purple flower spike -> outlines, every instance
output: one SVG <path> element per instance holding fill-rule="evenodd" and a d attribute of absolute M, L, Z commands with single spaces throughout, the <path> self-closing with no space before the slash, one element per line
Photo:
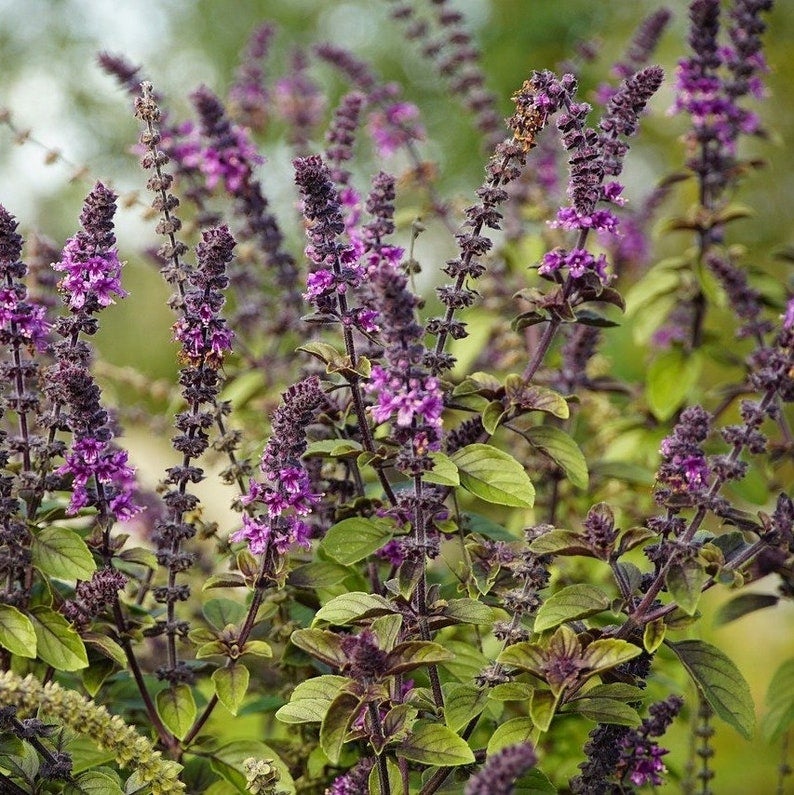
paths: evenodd
<path fill-rule="evenodd" d="M 268 554 L 274 562 L 276 555 L 283 555 L 293 544 L 308 546 L 311 529 L 303 518 L 312 512 L 322 495 L 314 493 L 309 475 L 301 458 L 307 447 L 305 432 L 316 410 L 327 401 L 316 377 L 311 377 L 289 388 L 283 395 L 283 403 L 275 412 L 272 422 L 272 434 L 263 452 L 259 467 L 269 482 L 265 485 L 252 479 L 248 492 L 241 501 L 247 510 L 243 517 L 243 527 L 229 537 L 232 542 L 246 541 L 252 553 L 258 555 Z"/>
<path fill-rule="evenodd" d="M 128 294 L 121 287 L 121 266 L 115 246 L 115 236 L 113 230 L 113 219 L 116 208 L 116 195 L 99 182 L 86 198 L 80 219 L 83 229 L 67 242 L 60 261 L 52 267 L 66 274 L 59 286 L 70 309 L 83 311 L 89 315 L 115 302 L 114 297 L 123 297 Z"/>
<path fill-rule="evenodd" d="M 532 745 L 528 743 L 522 743 L 509 746 L 489 756 L 485 765 L 478 773 L 471 777 L 464 790 L 465 795 L 512 795 L 516 780 L 529 770 L 536 764 L 537 758 L 535 751 Z"/>

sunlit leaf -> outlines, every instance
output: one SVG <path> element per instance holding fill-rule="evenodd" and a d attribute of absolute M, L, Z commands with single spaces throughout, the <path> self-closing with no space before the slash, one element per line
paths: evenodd
<path fill-rule="evenodd" d="M 534 503 L 535 490 L 523 466 L 512 456 L 491 446 L 483 444 L 471 444 L 457 451 L 450 458 L 458 468 L 461 486 L 484 501 L 509 506 L 531 508 Z"/>

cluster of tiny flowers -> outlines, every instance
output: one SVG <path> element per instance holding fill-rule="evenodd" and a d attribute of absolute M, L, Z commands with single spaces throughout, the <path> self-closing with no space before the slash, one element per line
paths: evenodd
<path fill-rule="evenodd" d="M 663 736 L 683 706 L 683 700 L 677 696 L 670 696 L 665 700 L 654 704 L 649 708 L 650 716 L 644 719 L 640 727 L 627 733 L 620 742 L 621 758 L 616 769 L 623 780 L 627 778 L 636 786 L 651 784 L 657 787 L 663 783 L 662 776 L 666 770 L 661 758 L 669 752 L 650 738 Z"/>
<path fill-rule="evenodd" d="M 483 768 L 469 779 L 464 791 L 465 795 L 511 795 L 515 790 L 515 781 L 536 765 L 537 757 L 533 746 L 528 743 L 521 743 L 514 745 L 508 746 L 493 754 L 489 754 L 487 762 Z"/>
<path fill-rule="evenodd" d="M 233 194 L 239 192 L 249 178 L 253 166 L 264 162 L 244 129 L 236 125 L 231 125 L 223 137 L 205 144 L 200 130 L 191 122 L 186 122 L 179 127 L 180 139 L 171 149 L 171 154 L 184 168 L 197 169 L 205 176 L 206 189 L 211 190 L 222 181 L 226 190 Z"/>
<path fill-rule="evenodd" d="M 301 194 L 303 214 L 307 222 L 306 232 L 309 242 L 305 252 L 313 267 L 307 278 L 307 290 L 303 296 L 315 306 L 320 314 L 336 316 L 346 326 L 355 326 L 366 332 L 374 331 L 374 311 L 365 307 L 348 308 L 347 293 L 361 286 L 364 274 L 364 267 L 359 258 L 362 248 L 360 239 L 355 245 L 340 239 L 350 226 L 350 214 L 344 217 L 342 199 L 332 180 L 330 170 L 318 154 L 294 160 L 295 180 Z"/>
<path fill-rule="evenodd" d="M 311 78 L 308 72 L 308 59 L 304 50 L 295 49 L 290 57 L 289 75 L 276 81 L 274 95 L 275 107 L 279 115 L 288 125 L 288 141 L 301 154 L 305 153 L 308 143 L 313 137 L 315 129 L 324 116 L 326 105 L 325 97 L 321 89 Z"/>
<path fill-rule="evenodd" d="M 427 352 L 422 341 L 423 329 L 417 321 L 415 312 L 419 299 L 409 290 L 407 277 L 386 257 L 376 256 L 372 260 L 367 272 L 374 307 L 378 313 L 378 321 L 384 346 L 384 365 L 373 366 L 367 390 L 377 396 L 372 411 L 373 419 L 377 422 L 394 421 L 393 436 L 401 447 L 396 466 L 415 475 L 432 467 L 428 454 L 441 449 L 443 396 L 439 380 L 428 372 L 424 364 Z"/>
<path fill-rule="evenodd" d="M 368 129 L 378 155 L 384 158 L 393 155 L 397 150 L 411 141 L 422 140 L 425 134 L 419 120 L 419 110 L 413 103 L 401 101 L 390 104 L 381 110 L 372 111 L 368 120 Z"/>
<path fill-rule="evenodd" d="M 283 555 L 292 544 L 307 545 L 312 530 L 302 518 L 311 513 L 322 495 L 313 492 L 310 478 L 301 458 L 306 449 L 306 428 L 312 422 L 315 412 L 326 400 L 317 377 L 311 377 L 289 388 L 282 396 L 283 402 L 272 418 L 272 434 L 261 457 L 260 468 L 267 479 L 267 485 L 251 479 L 248 493 L 241 499 L 245 509 L 242 528 L 229 537 L 232 542 L 246 541 L 252 553 L 258 555 L 273 552 Z M 264 508 L 264 513 L 256 513 L 256 507 Z"/>
<path fill-rule="evenodd" d="M 124 588 L 127 582 L 127 577 L 117 570 L 110 568 L 104 568 L 95 572 L 90 580 L 78 583 L 76 587 L 74 600 L 66 600 L 61 608 L 62 614 L 71 622 L 81 627 L 87 626 L 94 617 L 98 615 L 105 606 L 114 602 L 117 597 L 118 591 Z"/>
<path fill-rule="evenodd" d="M 672 18 L 672 12 L 667 8 L 662 8 L 650 14 L 640 22 L 629 46 L 622 60 L 616 62 L 612 68 L 613 75 L 622 80 L 628 78 L 641 68 L 646 65 L 652 54 L 655 50 L 661 37 Z M 602 104 L 606 104 L 615 93 L 617 89 L 609 84 L 602 84 L 598 89 L 596 94 L 598 101 Z"/>
<path fill-rule="evenodd" d="M 116 195 L 98 182 L 86 198 L 80 218 L 82 230 L 66 244 L 61 262 L 53 266 L 70 274 L 59 284 L 65 304 L 70 308 L 70 316 L 57 319 L 55 329 L 64 339 L 52 347 L 59 362 L 47 371 L 47 391 L 55 403 L 67 409 L 66 422 L 74 437 L 64 463 L 54 474 L 72 476 L 72 493 L 68 511 L 72 515 L 88 505 L 95 505 L 119 520 L 129 519 L 139 511 L 133 501 L 134 471 L 127 463 L 127 453 L 112 444 L 113 434 L 108 415 L 100 403 L 101 392 L 87 368 L 90 352 L 86 345 L 76 340 L 78 331 L 94 332 L 97 322 L 90 316 L 112 302 L 111 295 L 126 296 L 120 284 L 120 264 L 116 252 L 113 220 L 116 208 Z"/>
<path fill-rule="evenodd" d="M 244 59 L 238 68 L 235 81 L 229 91 L 229 99 L 236 118 L 246 125 L 254 129 L 262 129 L 267 121 L 270 102 L 270 96 L 264 84 L 264 72 L 261 64 L 267 57 L 275 30 L 273 25 L 266 23 L 259 27 L 251 34 Z"/>
<path fill-rule="evenodd" d="M 128 294 L 121 287 L 121 265 L 116 248 L 112 224 L 108 227 L 102 208 L 112 206 L 115 211 L 115 195 L 99 182 L 86 199 L 81 219 L 83 229 L 68 241 L 63 251 L 60 261 L 52 265 L 55 269 L 66 274 L 58 286 L 68 299 L 67 303 L 70 309 L 92 313 L 113 303 L 114 296 L 123 297 Z"/>
<path fill-rule="evenodd" d="M 193 286 L 184 294 L 183 305 L 184 315 L 173 326 L 174 337 L 182 346 L 182 358 L 194 365 L 204 364 L 213 368 L 220 367 L 224 354 L 232 348 L 233 333 L 220 313 L 225 301 L 222 291 L 228 284 L 226 268 L 231 259 L 235 242 L 226 225 L 204 232 L 196 251 L 199 266 L 189 274 L 188 280 Z"/>
<path fill-rule="evenodd" d="M 374 765 L 374 759 L 366 758 L 361 760 L 348 772 L 336 778 L 330 787 L 325 790 L 325 795 L 360 795 L 368 791 L 368 781 L 370 773 Z"/>
<path fill-rule="evenodd" d="M 684 410 L 671 435 L 663 440 L 660 447 L 662 458 L 657 474 L 658 491 L 656 500 L 664 500 L 672 494 L 682 495 L 687 494 L 694 498 L 700 495 L 708 485 L 710 470 L 702 446 L 710 431 L 711 415 L 698 405 Z"/>
<path fill-rule="evenodd" d="M 676 85 L 677 94 L 673 112 L 684 113 L 691 118 L 693 126 L 692 139 L 701 144 L 719 143 L 730 154 L 734 154 L 738 136 L 757 134 L 760 128 L 757 115 L 739 106 L 736 101 L 744 95 L 763 96 L 763 86 L 760 75 L 767 70 L 761 49 L 760 36 L 765 27 L 759 15 L 772 7 L 772 0 L 736 0 L 732 10 L 733 24 L 729 32 L 733 46 L 720 46 L 718 41 L 720 6 L 719 0 L 696 0 L 689 9 L 692 25 L 689 41 L 694 55 L 679 62 Z M 728 74 L 721 74 L 723 68 Z"/>
<path fill-rule="evenodd" d="M 16 220 L 4 207 L 0 207 L 0 341 L 7 344 L 28 346 L 40 351 L 45 349 L 48 337 L 48 325 L 45 319 L 46 307 L 29 299 L 27 289 L 22 281 L 28 270 L 20 260 L 22 240 L 16 231 L 18 224 Z"/>
<path fill-rule="evenodd" d="M 184 792 L 186 786 L 178 779 L 182 767 L 178 763 L 163 759 L 160 751 L 155 750 L 151 742 L 127 724 L 117 715 L 111 715 L 104 706 L 99 706 L 73 690 L 69 690 L 51 680 L 45 686 L 31 674 L 23 678 L 10 671 L 0 672 L 0 707 L 13 706 L 25 713 L 38 713 L 84 737 L 99 749 L 110 751 L 120 766 L 134 770 L 141 785 L 151 787 L 152 795 L 167 795 Z"/>
<path fill-rule="evenodd" d="M 615 181 L 604 182 L 606 175 L 616 176 L 620 174 L 628 146 L 624 139 L 636 133 L 640 114 L 663 81 L 663 71 L 658 67 L 648 67 L 627 78 L 611 96 L 597 131 L 584 125 L 591 107 L 586 103 L 575 101 L 576 81 L 571 75 L 566 75 L 561 82 L 544 76 L 544 96 L 550 112 L 559 109 L 556 123 L 561 135 L 564 148 L 570 152 L 570 176 L 568 188 L 569 205 L 560 208 L 550 226 L 580 232 L 580 246 L 572 250 L 558 249 L 545 255 L 538 271 L 543 275 L 556 274 L 565 266 L 571 278 L 576 279 L 594 272 L 602 283 L 607 283 L 606 260 L 603 256 L 595 257 L 581 247 L 583 236 L 592 231 L 614 235 L 618 232 L 618 219 L 610 209 L 596 209 L 597 202 L 606 202 L 613 205 L 623 205 L 622 184 Z"/>

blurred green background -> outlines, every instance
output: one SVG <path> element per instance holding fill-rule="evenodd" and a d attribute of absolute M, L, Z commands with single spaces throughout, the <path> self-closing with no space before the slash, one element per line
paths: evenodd
<path fill-rule="evenodd" d="M 0 0 L 0 106 L 9 110 L 16 130 L 29 130 L 33 140 L 21 145 L 8 127 L 0 126 L 0 202 L 19 218 L 25 237 L 38 230 L 60 245 L 76 230 L 81 201 L 95 178 L 111 182 L 119 192 L 143 191 L 145 179 L 130 151 L 139 128 L 130 111 L 130 101 L 95 64 L 100 50 L 127 55 L 155 84 L 172 116 L 182 119 L 188 111 L 187 94 L 202 82 L 223 96 L 229 85 L 251 29 L 267 18 L 280 26 L 271 63 L 275 66 L 294 45 L 326 40 L 349 47 L 360 57 L 371 61 L 384 78 L 401 82 L 406 96 L 421 107 L 428 134 L 425 156 L 439 163 L 441 191 L 469 198 L 481 181 L 483 162 L 471 123 L 388 15 L 390 4 L 379 0 L 233 0 L 138 0 L 122 3 L 105 0 Z M 509 96 L 534 69 L 553 68 L 572 55 L 579 41 L 598 44 L 600 54 L 580 72 L 584 96 L 608 76 L 610 63 L 623 51 L 637 22 L 660 4 L 646 0 L 630 3 L 584 0 L 536 3 L 529 0 L 462 0 L 458 3 L 481 50 L 489 87 L 497 96 L 504 116 L 511 112 Z M 792 243 L 794 106 L 790 76 L 794 67 L 794 2 L 781 0 L 768 16 L 767 55 L 771 70 L 767 80 L 771 98 L 760 108 L 769 136 L 746 145 L 742 153 L 769 161 L 769 167 L 748 177 L 736 199 L 752 208 L 755 217 L 731 226 L 730 236 L 748 247 L 750 262 L 777 278 L 782 272 L 773 255 Z M 121 207 L 118 218 L 119 249 L 128 263 L 124 279 L 132 297 L 103 313 L 96 343 L 103 357 L 115 367 L 132 367 L 155 379 L 171 379 L 177 367 L 168 329 L 173 319 L 165 304 L 168 293 L 155 269 L 140 252 L 156 242 L 151 221 L 144 219 L 139 206 Z M 641 197 L 665 174 L 680 168 L 684 158 L 679 138 L 686 128 L 686 118 L 668 116 L 675 64 L 686 52 L 687 4 L 679 1 L 665 4 L 676 14 L 656 56 L 668 75 L 628 159 L 625 177 L 629 197 Z M 784 605 L 771 612 L 753 614 L 725 628 L 706 631 L 706 638 L 727 649 L 748 679 L 761 712 L 766 687 L 776 664 L 794 653 L 794 607 Z M 717 722 L 717 764 L 720 774 L 712 789 L 726 795 L 774 792 L 779 749 L 764 747 L 760 738 L 748 743 Z M 303 245 L 294 222 L 295 198 L 290 179 L 290 150 L 277 127 L 259 140 L 268 162 L 260 171 L 264 189 L 286 226 L 292 250 L 299 256 Z M 138 462 L 168 456 L 167 440 L 133 433 L 129 439 Z M 682 731 L 674 735 L 670 766 L 679 770 L 689 738 Z M 336 96 L 344 87 L 325 67 L 313 73 Z M 675 193 L 661 213 L 667 217 L 686 206 L 687 194 Z M 704 627 L 714 606 L 725 599 L 725 593 L 707 593 Z M 44 155 L 57 149 L 64 157 L 47 166 Z M 76 168 L 85 166 L 85 177 L 71 180 Z M 151 486 L 160 474 L 147 467 Z M 677 791 L 672 783 L 662 791 Z"/>

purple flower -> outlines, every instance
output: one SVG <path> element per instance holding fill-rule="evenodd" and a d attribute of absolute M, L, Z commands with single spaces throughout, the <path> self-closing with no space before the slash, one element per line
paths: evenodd
<path fill-rule="evenodd" d="M 262 454 L 260 469 L 267 479 L 266 484 L 251 480 L 248 492 L 242 499 L 245 509 L 242 528 L 229 537 L 234 542 L 246 541 L 252 553 L 258 555 L 283 555 L 293 543 L 307 547 L 312 528 L 301 518 L 311 514 L 322 495 L 314 492 L 309 474 L 301 458 L 306 449 L 305 429 L 312 420 L 315 412 L 326 400 L 316 377 L 311 377 L 291 387 L 283 395 L 282 405 L 276 410 L 272 422 L 272 434 Z"/>
<path fill-rule="evenodd" d="M 201 86 L 190 95 L 201 122 L 201 134 L 208 142 L 197 144 L 195 131 L 190 128 L 186 141 L 182 142 L 181 161 L 188 165 L 197 165 L 205 177 L 207 189 L 212 190 L 220 181 L 231 195 L 240 194 L 245 186 L 252 181 L 253 168 L 264 162 L 244 129 L 230 122 L 226 117 L 221 103 L 207 87 Z"/>
<path fill-rule="evenodd" d="M 370 772 L 374 765 L 374 759 L 370 758 L 361 759 L 350 771 L 336 778 L 330 787 L 326 789 L 325 795 L 362 795 L 368 791 L 368 781 Z"/>
<path fill-rule="evenodd" d="M 788 300 L 783 317 L 783 328 L 786 330 L 791 330 L 794 326 L 794 296 Z"/>
<path fill-rule="evenodd" d="M 312 139 L 315 127 L 319 124 L 323 116 L 326 106 L 324 95 L 308 73 L 308 59 L 302 50 L 297 49 L 291 54 L 289 76 L 282 78 L 276 82 L 274 96 L 276 110 L 289 126 L 288 138 L 290 143 L 300 151 L 304 151 L 308 143 Z"/>
<path fill-rule="evenodd" d="M 515 745 L 508 746 L 489 756 L 485 765 L 481 770 L 470 778 L 464 790 L 465 795 L 512 795 L 516 780 L 533 767 L 538 760 L 533 746 L 528 743 L 520 743 Z"/>
<path fill-rule="evenodd" d="M 123 297 L 128 294 L 121 287 L 121 266 L 115 246 L 115 238 L 112 219 L 116 208 L 116 195 L 98 182 L 86 198 L 81 218 L 83 229 L 67 242 L 59 262 L 52 266 L 67 275 L 58 283 L 69 309 L 82 310 L 90 314 L 113 303 L 114 296 Z"/>
<path fill-rule="evenodd" d="M 412 141 L 423 139 L 425 135 L 424 130 L 418 122 L 419 114 L 418 108 L 412 103 L 401 101 L 387 106 L 383 109 L 372 112 L 369 117 L 368 128 L 378 155 L 384 158 L 390 156 L 402 146 Z"/>
<path fill-rule="evenodd" d="M 229 99 L 235 111 L 235 117 L 253 129 L 262 129 L 267 121 L 270 102 L 270 96 L 264 84 L 264 72 L 261 64 L 267 56 L 276 29 L 270 24 L 266 23 L 254 30 L 250 38 L 244 59 L 238 68 L 235 81 L 229 91 Z"/>

